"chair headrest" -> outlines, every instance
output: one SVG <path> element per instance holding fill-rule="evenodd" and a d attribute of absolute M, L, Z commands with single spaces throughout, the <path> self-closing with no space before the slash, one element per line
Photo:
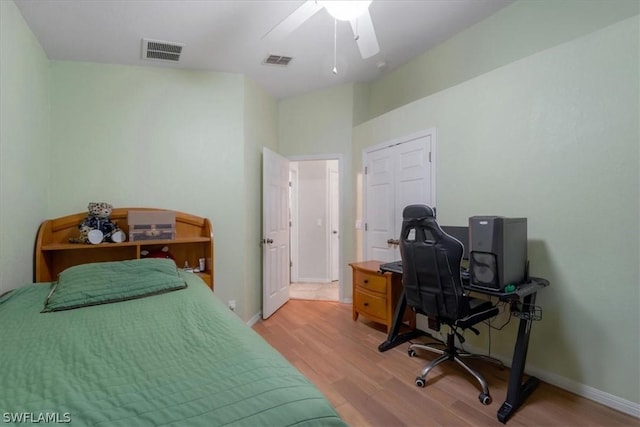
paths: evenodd
<path fill-rule="evenodd" d="M 409 205 L 404 208 L 403 213 L 403 219 L 419 219 L 434 218 L 435 216 L 432 208 L 426 205 L 418 204 Z"/>

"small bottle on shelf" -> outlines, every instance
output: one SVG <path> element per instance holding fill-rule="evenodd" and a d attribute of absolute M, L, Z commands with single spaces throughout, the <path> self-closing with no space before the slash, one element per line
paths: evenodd
<path fill-rule="evenodd" d="M 195 270 L 189 266 L 188 261 L 185 260 L 185 261 L 184 265 L 183 270 L 188 272 L 192 272 Z"/>

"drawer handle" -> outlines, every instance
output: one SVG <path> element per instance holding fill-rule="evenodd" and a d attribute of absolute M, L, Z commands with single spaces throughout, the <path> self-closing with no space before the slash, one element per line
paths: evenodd
<path fill-rule="evenodd" d="M 368 302 L 364 302 L 364 306 L 366 307 L 370 304 Z"/>
<path fill-rule="evenodd" d="M 364 282 L 365 284 L 369 283 L 368 279 L 365 279 Z"/>

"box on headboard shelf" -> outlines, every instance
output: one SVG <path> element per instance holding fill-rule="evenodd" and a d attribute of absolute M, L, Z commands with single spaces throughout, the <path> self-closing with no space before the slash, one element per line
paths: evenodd
<path fill-rule="evenodd" d="M 171 240 L 175 239 L 176 231 L 176 217 L 175 212 L 167 211 L 128 211 L 129 241 L 154 240 Z"/>

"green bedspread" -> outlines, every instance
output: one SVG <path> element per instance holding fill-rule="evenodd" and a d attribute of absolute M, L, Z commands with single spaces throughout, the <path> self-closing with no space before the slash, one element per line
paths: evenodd
<path fill-rule="evenodd" d="M 70 418 L 72 425 L 119 426 L 173 425 L 180 426 L 322 426 L 345 425 L 317 388 L 217 299 L 196 275 L 181 272 L 189 288 L 145 298 L 51 313 L 40 313 L 49 289 L 47 285 L 28 285 L 0 298 L 0 424 L 21 418 L 31 425 L 31 420 L 55 417 L 63 421 Z"/>

